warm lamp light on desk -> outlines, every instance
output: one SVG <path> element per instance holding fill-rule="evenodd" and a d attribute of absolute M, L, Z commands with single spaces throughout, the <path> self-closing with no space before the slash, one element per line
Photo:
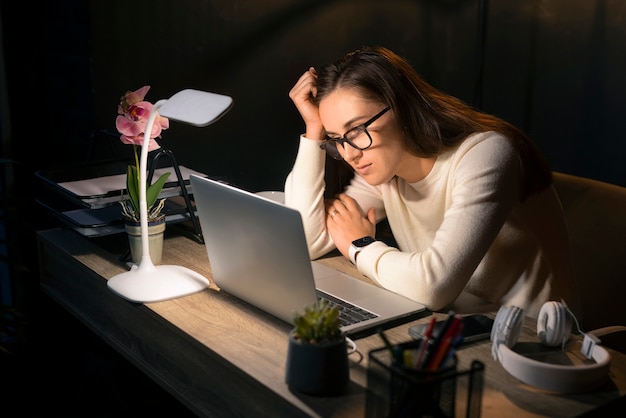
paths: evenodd
<path fill-rule="evenodd" d="M 149 249 L 147 205 L 146 195 L 147 189 L 147 166 L 148 146 L 152 129 L 157 113 L 172 120 L 178 121 L 200 127 L 206 126 L 216 121 L 232 107 L 232 98 L 222 95 L 189 89 L 177 93 L 169 99 L 156 102 L 151 111 L 146 126 L 140 158 L 140 195 L 140 215 L 142 250 L 142 258 L 138 266 L 133 266 L 130 271 L 118 274 L 108 280 L 108 287 L 114 292 L 128 300 L 141 303 L 162 301 L 184 296 L 201 291 L 209 286 L 209 280 L 200 274 L 182 266 L 168 265 L 155 266 L 151 259 Z"/>

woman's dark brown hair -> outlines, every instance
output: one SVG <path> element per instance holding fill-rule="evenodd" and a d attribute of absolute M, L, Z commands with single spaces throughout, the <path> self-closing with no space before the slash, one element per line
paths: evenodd
<path fill-rule="evenodd" d="M 479 132 L 494 131 L 501 133 L 511 142 L 518 151 L 523 172 L 523 181 L 520 198 L 524 200 L 529 196 L 543 190 L 551 184 L 552 180 L 551 170 L 529 137 L 513 125 L 501 119 L 477 110 L 458 99 L 442 92 L 425 82 L 404 58 L 383 47 L 367 47 L 350 53 L 334 63 L 324 66 L 318 73 L 316 99 L 318 103 L 331 92 L 339 88 L 350 88 L 358 90 L 363 97 L 391 106 L 396 116 L 403 133 L 404 144 L 409 153 L 422 157 L 435 157 L 457 145 L 471 134 Z"/>

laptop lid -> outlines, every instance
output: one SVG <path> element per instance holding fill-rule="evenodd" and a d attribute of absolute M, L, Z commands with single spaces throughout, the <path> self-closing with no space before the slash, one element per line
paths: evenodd
<path fill-rule="evenodd" d="M 223 290 L 291 324 L 293 314 L 316 301 L 318 290 L 354 304 L 375 314 L 375 318 L 342 327 L 343 332 L 352 337 L 369 335 L 379 328 L 385 328 L 417 318 L 426 314 L 424 305 L 379 287 L 355 278 L 315 261 L 311 262 L 307 246 L 301 217 L 299 212 L 273 200 L 211 179 L 191 174 L 190 181 L 214 281 Z"/>

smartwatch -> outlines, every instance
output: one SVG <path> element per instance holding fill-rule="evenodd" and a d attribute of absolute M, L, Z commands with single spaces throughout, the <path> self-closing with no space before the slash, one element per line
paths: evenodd
<path fill-rule="evenodd" d="M 354 264 L 356 264 L 356 258 L 357 254 L 361 251 L 361 249 L 372 243 L 376 241 L 375 239 L 369 236 L 366 236 L 353 241 L 349 249 L 349 255 L 350 261 Z"/>

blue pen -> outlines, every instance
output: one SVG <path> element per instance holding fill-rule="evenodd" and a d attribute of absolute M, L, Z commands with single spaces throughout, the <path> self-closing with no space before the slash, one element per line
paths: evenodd
<path fill-rule="evenodd" d="M 458 335 L 454 340 L 451 345 L 449 350 L 446 356 L 443 360 L 440 365 L 440 369 L 443 369 L 449 363 L 450 359 L 454 356 L 456 352 L 456 348 L 459 346 L 463 339 L 463 335 Z"/>

